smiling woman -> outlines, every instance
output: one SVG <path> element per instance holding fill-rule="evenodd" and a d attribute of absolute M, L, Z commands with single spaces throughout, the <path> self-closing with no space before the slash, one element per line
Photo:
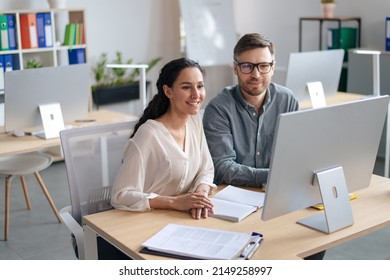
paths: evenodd
<path fill-rule="evenodd" d="M 213 205 L 207 194 L 216 187 L 213 183 L 214 173 L 214 168 L 205 138 L 201 118 L 198 114 L 206 94 L 204 89 L 203 70 L 196 62 L 185 58 L 181 58 L 167 63 L 162 69 L 156 85 L 158 92 L 149 103 L 139 121 L 136 125 L 133 133 L 125 148 L 123 163 L 119 171 L 112 189 L 112 203 L 115 208 L 131 211 L 145 211 L 153 209 L 174 209 L 180 211 L 189 211 L 193 219 L 208 218 L 208 211 L 213 211 Z M 146 173 L 152 170 L 154 174 Z"/>
<path fill-rule="evenodd" d="M 163 89 L 166 95 L 170 101 L 170 108 L 168 108 L 168 111 L 181 117 L 188 118 L 189 115 L 194 115 L 198 113 L 202 104 L 206 94 L 204 89 L 203 74 L 199 69 L 195 68 L 187 68 L 182 70 L 173 86 L 164 85 Z M 166 119 L 170 116 L 166 114 L 159 119 L 167 126 L 171 126 L 170 122 Z"/>

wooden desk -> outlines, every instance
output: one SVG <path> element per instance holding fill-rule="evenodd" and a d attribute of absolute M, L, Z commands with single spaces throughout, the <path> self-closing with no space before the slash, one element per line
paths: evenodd
<path fill-rule="evenodd" d="M 341 92 L 339 92 L 335 95 L 326 97 L 326 104 L 328 105 L 332 105 L 350 102 L 352 101 L 356 101 L 362 99 L 367 96 L 360 94 Z M 312 108 L 312 105 L 310 99 L 306 100 L 299 103 L 299 108 L 302 109 L 308 109 Z"/>
<path fill-rule="evenodd" d="M 21 153 L 37 151 L 41 150 L 60 146 L 60 138 L 49 139 L 47 140 L 34 136 L 28 136 L 16 137 L 9 133 L 5 133 L 3 129 L 0 135 L 0 156 L 4 156 Z M 128 115 L 121 113 L 104 110 L 97 111 L 92 111 L 88 113 L 88 118 L 97 120 L 94 122 L 85 122 L 69 123 L 77 128 L 77 126 L 88 125 L 93 125 L 111 123 L 120 122 L 133 119 L 136 117 L 134 116 Z"/>
<path fill-rule="evenodd" d="M 312 208 L 294 212 L 268 221 L 261 220 L 261 210 L 252 214 L 240 222 L 236 223 L 210 217 L 207 219 L 193 220 L 188 213 L 169 210 L 155 210 L 148 212 L 131 212 L 119 210 L 113 210 L 90 215 L 84 217 L 86 253 L 86 258 L 96 258 L 96 234 L 101 236 L 130 256 L 135 259 L 169 259 L 164 257 L 138 253 L 141 248 L 140 244 L 153 235 L 169 223 L 249 233 L 254 231 L 264 233 L 264 240 L 261 246 L 251 259 L 300 259 L 390 225 L 390 179 L 373 175 L 370 187 L 357 192 L 358 198 L 351 203 L 355 223 L 351 226 L 331 234 L 327 234 L 310 229 L 296 223 L 297 220 L 313 214 L 319 211 Z"/>

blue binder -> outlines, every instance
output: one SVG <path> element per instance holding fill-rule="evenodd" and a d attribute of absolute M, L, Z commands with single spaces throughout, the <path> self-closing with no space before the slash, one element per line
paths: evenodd
<path fill-rule="evenodd" d="M 10 71 L 14 70 L 13 59 L 13 58 L 12 54 L 6 54 L 8 55 L 3 55 L 3 61 L 4 59 L 3 63 L 4 71 Z"/>
<path fill-rule="evenodd" d="M 44 31 L 45 35 L 46 47 L 52 47 L 53 45 L 52 27 L 51 13 L 43 13 L 44 19 Z"/>
<path fill-rule="evenodd" d="M 36 16 L 36 21 L 38 40 L 38 47 L 40 48 L 44 48 L 46 47 L 45 30 L 44 16 L 43 13 L 37 13 Z"/>
<path fill-rule="evenodd" d="M 0 55 L 0 74 L 1 74 L 5 71 L 4 62 L 4 60 L 3 55 Z M 3 72 L 1 72 L 2 70 Z"/>
<path fill-rule="evenodd" d="M 84 63 L 86 62 L 85 53 L 85 49 L 81 48 L 79 49 L 70 49 L 68 50 L 68 54 L 69 64 L 79 64 Z"/>
<path fill-rule="evenodd" d="M 17 49 L 17 45 L 16 28 L 16 19 L 15 14 L 9 14 L 7 15 L 8 25 L 8 32 L 9 44 L 9 48 L 10 50 L 14 50 Z"/>
<path fill-rule="evenodd" d="M 386 34 L 385 41 L 385 49 L 386 51 L 390 51 L 390 17 L 387 17 L 386 19 L 385 34 Z"/>

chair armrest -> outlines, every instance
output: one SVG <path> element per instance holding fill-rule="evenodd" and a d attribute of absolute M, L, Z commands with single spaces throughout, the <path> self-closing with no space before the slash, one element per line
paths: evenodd
<path fill-rule="evenodd" d="M 79 259 L 83 259 L 85 258 L 84 247 L 84 232 L 83 228 L 73 217 L 70 213 L 71 213 L 71 206 L 67 206 L 63 208 L 62 208 L 59 212 L 63 222 L 74 236 L 76 240 L 77 247 Z"/>

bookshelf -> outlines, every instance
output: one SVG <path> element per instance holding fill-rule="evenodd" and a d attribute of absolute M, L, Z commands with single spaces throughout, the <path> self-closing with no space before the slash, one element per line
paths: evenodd
<path fill-rule="evenodd" d="M 8 41 L 9 48 L 0 47 L 0 56 L 4 59 L 7 57 L 12 60 L 12 70 L 21 70 L 29 68 L 27 63 L 32 60 L 39 63 L 44 67 L 53 67 L 67 65 L 74 63 L 82 63 L 86 62 L 87 50 L 85 31 L 85 13 L 83 9 L 46 9 L 42 10 L 19 10 L 1 11 L 0 15 L 14 16 L 15 22 L 15 35 L 16 43 L 12 49 L 11 40 Z M 64 45 L 65 34 L 66 26 L 70 24 L 77 25 L 80 31 L 76 34 L 82 33 L 80 39 L 70 44 Z M 50 19 L 49 24 L 43 27 L 43 31 L 39 33 L 38 14 L 44 14 L 48 17 L 43 20 Z M 80 50 L 80 59 L 76 62 L 70 58 L 70 53 L 76 50 Z M 36 36 L 31 30 L 32 26 L 30 25 L 33 20 L 25 22 L 28 17 L 35 17 L 35 28 Z"/>
<path fill-rule="evenodd" d="M 360 31 L 361 29 L 361 17 L 345 17 L 333 18 L 311 17 L 300 17 L 299 20 L 299 52 L 301 52 L 303 48 L 302 44 L 303 38 L 302 33 L 303 27 L 303 23 L 308 21 L 311 22 L 318 22 L 318 43 L 319 41 L 318 48 L 319 50 L 324 49 L 323 40 L 323 33 L 324 23 L 328 22 L 329 23 L 331 22 L 336 23 L 336 27 L 340 33 L 344 23 L 351 22 L 356 24 L 357 34 L 356 43 L 356 47 L 360 47 L 361 35 Z M 342 42 L 339 34 L 339 41 L 335 42 L 334 48 L 342 47 Z"/>
<path fill-rule="evenodd" d="M 345 92 L 347 89 L 348 61 L 348 49 L 355 48 L 359 48 L 361 43 L 361 17 L 336 17 L 332 18 L 314 17 L 301 17 L 299 20 L 299 44 L 298 48 L 299 52 L 303 52 L 303 26 L 305 22 L 312 23 L 316 23 L 318 26 L 318 50 L 329 49 L 336 49 L 341 48 L 345 50 L 344 63 L 341 74 L 339 86 L 338 90 Z M 325 36 L 326 42 L 324 39 Z"/>

